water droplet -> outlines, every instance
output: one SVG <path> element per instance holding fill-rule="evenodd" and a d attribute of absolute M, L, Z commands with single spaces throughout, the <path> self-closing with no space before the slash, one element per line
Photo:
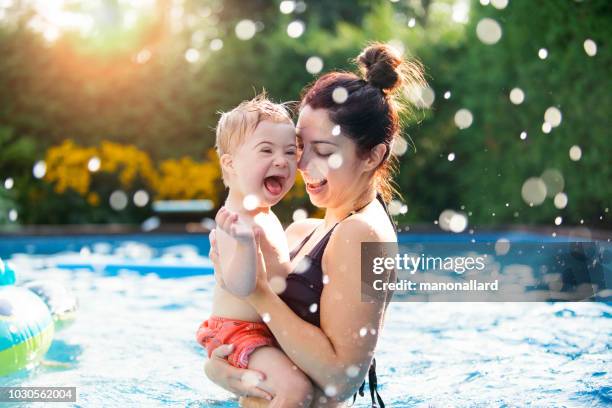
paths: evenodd
<path fill-rule="evenodd" d="M 340 125 L 335 125 L 332 129 L 332 130 L 331 134 L 334 136 L 339 136 L 341 133 L 341 129 Z"/>
<path fill-rule="evenodd" d="M 90 159 L 87 166 L 89 171 L 92 172 L 96 172 L 100 169 L 101 165 L 101 161 L 99 157 L 93 156 L 95 157 L 90 158 Z"/>
<path fill-rule="evenodd" d="M 572 161 L 578 161 L 580 160 L 582 155 L 582 151 L 580 147 L 576 145 L 574 145 L 570 148 L 569 152 L 569 156 Z"/>
<path fill-rule="evenodd" d="M 294 12 L 296 6 L 295 1 L 292 1 L 284 0 L 280 2 L 279 9 L 282 14 L 289 14 L 293 12 Z"/>
<path fill-rule="evenodd" d="M 513 88 L 510 93 L 509 96 L 511 102 L 516 105 L 520 105 L 524 100 L 525 99 L 525 95 L 523 91 L 519 88 Z"/>
<path fill-rule="evenodd" d="M 435 93 L 433 89 L 428 86 L 423 86 L 425 87 L 415 85 L 406 89 L 405 94 L 412 104 L 420 108 L 430 108 L 435 100 Z"/>
<path fill-rule="evenodd" d="M 32 171 L 35 178 L 40 179 L 44 177 L 47 169 L 45 161 L 41 160 L 36 162 L 34 166 Z"/>
<path fill-rule="evenodd" d="M 523 140 L 525 140 L 527 137 L 527 133 L 526 131 L 522 131 L 520 135 L 520 139 Z"/>
<path fill-rule="evenodd" d="M 248 211 L 252 211 L 259 207 L 260 202 L 258 198 L 258 197 L 253 194 L 249 194 L 244 197 L 243 202 L 243 207 Z"/>
<path fill-rule="evenodd" d="M 242 384 L 246 387 L 254 387 L 258 385 L 259 383 L 259 378 L 258 374 L 252 371 L 247 371 L 242 375 L 241 380 Z"/>
<path fill-rule="evenodd" d="M 495 251 L 497 255 L 505 255 L 509 252 L 510 248 L 510 241 L 506 238 L 500 238 L 496 241 L 495 246 Z"/>
<path fill-rule="evenodd" d="M 538 57 L 543 60 L 547 58 L 548 57 L 548 53 L 547 49 L 543 48 L 540 48 L 538 51 Z"/>
<path fill-rule="evenodd" d="M 453 210 L 447 209 L 443 211 L 442 211 L 438 219 L 439 220 L 434 221 L 434 224 L 439 224 L 440 228 L 443 230 L 448 231 L 449 229 L 450 221 L 452 217 L 455 213 Z"/>
<path fill-rule="evenodd" d="M 191 48 L 185 52 L 185 57 L 186 61 L 190 63 L 194 63 L 198 61 L 200 58 L 200 53 L 197 49 Z"/>
<path fill-rule="evenodd" d="M 451 152 L 451 153 L 448 154 L 447 158 L 449 162 L 450 162 L 454 161 L 455 157 L 455 154 Z"/>
<path fill-rule="evenodd" d="M 316 56 L 312 56 L 307 59 L 306 64 L 305 66 L 307 71 L 311 74 L 318 74 L 323 68 L 323 61 L 320 57 Z"/>
<path fill-rule="evenodd" d="M 563 191 L 565 185 L 563 176 L 559 170 L 555 169 L 547 169 L 542 173 L 541 178 L 546 185 L 548 197 L 554 197 L 558 193 Z"/>
<path fill-rule="evenodd" d="M 395 199 L 394 199 L 389 202 L 388 207 L 389 213 L 393 216 L 395 216 L 399 214 L 401 210 L 402 204 L 401 202 Z"/>
<path fill-rule="evenodd" d="M 128 203 L 128 198 L 125 192 L 124 192 L 120 190 L 116 190 L 110 195 L 109 199 L 109 203 L 112 209 L 119 211 L 125 209 Z"/>
<path fill-rule="evenodd" d="M 287 28 L 287 34 L 292 38 L 297 38 L 301 36 L 304 32 L 305 30 L 305 24 L 301 21 L 297 20 L 290 22 Z"/>
<path fill-rule="evenodd" d="M 156 229 L 160 226 L 161 222 L 160 218 L 156 216 L 154 216 L 145 220 L 141 225 L 141 229 L 146 232 L 152 231 Z"/>
<path fill-rule="evenodd" d="M 235 34 L 239 39 L 244 41 L 249 40 L 254 37 L 257 30 L 255 23 L 251 20 L 245 19 L 238 22 L 235 27 Z"/>
<path fill-rule="evenodd" d="M 558 193 L 553 200 L 554 203 L 557 208 L 561 210 L 565 208 L 567 205 L 567 194 L 563 193 Z"/>
<path fill-rule="evenodd" d="M 294 272 L 300 274 L 306 272 L 309 268 L 311 264 L 311 261 L 309 257 L 305 256 L 298 262 L 298 263 L 295 268 Z"/>
<path fill-rule="evenodd" d="M 151 51 L 149 49 L 145 48 L 138 52 L 135 58 L 135 61 L 139 64 L 143 64 L 147 63 L 150 59 L 152 55 Z"/>
<path fill-rule="evenodd" d="M 597 44 L 591 39 L 587 39 L 586 41 L 585 39 L 583 46 L 585 51 L 588 56 L 593 57 L 597 54 Z"/>
<path fill-rule="evenodd" d="M 364 337 L 366 336 L 368 331 L 366 327 L 362 327 L 359 331 L 359 335 L 360 337 Z"/>
<path fill-rule="evenodd" d="M 562 221 L 562 217 L 561 216 L 557 216 L 555 219 L 555 225 L 561 225 Z"/>
<path fill-rule="evenodd" d="M 10 178 L 5 179 L 4 184 L 5 189 L 9 190 L 13 188 L 14 184 L 14 179 L 9 177 Z"/>
<path fill-rule="evenodd" d="M 449 99 L 451 97 L 451 93 L 450 91 L 446 91 L 444 94 L 444 99 Z"/>
<path fill-rule="evenodd" d="M 408 22 L 408 27 L 412 28 L 416 26 L 416 19 L 414 18 L 410 18 Z"/>
<path fill-rule="evenodd" d="M 454 212 L 450 219 L 449 224 L 449 230 L 455 233 L 460 233 L 464 231 L 468 224 L 467 216 L 463 213 Z"/>
<path fill-rule="evenodd" d="M 14 222 L 18 219 L 18 214 L 17 210 L 13 209 L 11 209 L 10 211 L 9 209 L 8 215 L 9 221 Z"/>
<path fill-rule="evenodd" d="M 458 23 L 466 24 L 469 20 L 468 15 L 469 17 L 469 5 L 467 2 L 463 2 L 457 1 L 452 6 L 452 20 Z"/>
<path fill-rule="evenodd" d="M 547 192 L 546 186 L 542 179 L 538 177 L 531 177 L 525 181 L 523 185 L 521 190 L 521 194 L 523 199 L 527 204 L 540 205 L 544 200 L 546 196 Z"/>
<path fill-rule="evenodd" d="M 337 388 L 333 385 L 329 385 L 327 386 L 326 386 L 324 391 L 325 391 L 326 396 L 331 397 L 332 397 L 336 396 L 337 392 Z"/>
<path fill-rule="evenodd" d="M 477 25 L 476 30 L 477 35 L 481 42 L 490 45 L 497 43 L 501 39 L 502 35 L 502 31 L 501 27 L 497 21 L 493 19 L 489 18 L 484 18 L 479 21 Z"/>
<path fill-rule="evenodd" d="M 406 152 L 408 148 L 408 144 L 406 140 L 401 136 L 397 136 L 393 141 L 391 147 L 392 154 L 396 155 L 397 156 L 401 156 L 406 153 Z"/>
<path fill-rule="evenodd" d="M 144 190 L 139 190 L 137 191 L 136 191 L 133 197 L 133 201 L 136 206 L 139 207 L 143 207 L 147 205 L 149 201 L 149 194 Z"/>
<path fill-rule="evenodd" d="M 318 311 L 318 307 L 317 303 L 314 303 L 309 306 L 309 311 L 312 313 L 316 313 L 317 309 Z"/>
<path fill-rule="evenodd" d="M 351 366 L 347 367 L 346 371 L 345 371 L 347 376 L 352 378 L 357 377 L 357 376 L 359 373 L 359 368 L 355 365 L 349 365 Z"/>
<path fill-rule="evenodd" d="M 328 159 L 328 166 L 332 169 L 336 169 L 340 168 L 343 162 L 342 154 L 338 153 L 333 153 L 335 154 L 330 155 Z"/>
<path fill-rule="evenodd" d="M 500 10 L 506 8 L 506 7 L 508 4 L 508 0 L 490 0 L 492 6 Z"/>
<path fill-rule="evenodd" d="M 552 125 L 550 123 L 546 122 L 545 121 L 542 125 L 542 132 L 546 134 L 550 133 L 552 129 Z"/>
<path fill-rule="evenodd" d="M 561 112 L 558 108 L 554 107 L 550 107 L 545 111 L 544 118 L 545 122 L 549 123 L 552 127 L 556 127 L 559 126 L 562 120 L 562 116 Z"/>
<path fill-rule="evenodd" d="M 308 216 L 308 214 L 306 210 L 302 209 L 298 209 L 294 211 L 293 214 L 292 218 L 294 222 L 306 219 Z"/>
<path fill-rule="evenodd" d="M 269 285 L 272 291 L 277 294 L 280 294 L 284 292 L 287 286 L 285 278 L 278 276 L 273 276 L 269 281 Z"/>
<path fill-rule="evenodd" d="M 322 283 L 324 284 L 328 284 L 330 280 L 329 275 L 325 274 L 322 279 Z"/>
<path fill-rule="evenodd" d="M 218 38 L 211 40 L 210 44 L 209 45 L 210 50 L 214 51 L 218 51 L 222 49 L 224 44 L 222 40 Z"/>
<path fill-rule="evenodd" d="M 335 103 L 340 104 L 344 103 L 347 100 L 348 96 L 348 91 L 343 87 L 337 87 L 333 90 L 332 95 L 332 99 L 333 99 Z"/>
<path fill-rule="evenodd" d="M 262 314 L 262 321 L 265 323 L 267 323 L 271 321 L 271 316 L 268 312 Z"/>
<path fill-rule="evenodd" d="M 473 122 L 473 116 L 471 112 L 467 109 L 461 109 L 456 112 L 454 119 L 455 123 L 459 129 L 465 129 L 470 127 Z"/>

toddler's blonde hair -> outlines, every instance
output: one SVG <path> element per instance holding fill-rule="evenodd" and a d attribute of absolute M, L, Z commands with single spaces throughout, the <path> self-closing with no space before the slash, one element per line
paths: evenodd
<path fill-rule="evenodd" d="M 216 127 L 216 140 L 215 147 L 219 158 L 224 154 L 228 153 L 230 154 L 245 141 L 246 135 L 255 131 L 256 127 L 263 121 L 270 121 L 276 123 L 287 123 L 293 125 L 293 121 L 289 112 L 285 105 L 274 103 L 268 99 L 266 93 L 264 92 L 250 100 L 244 101 L 230 111 L 222 113 L 220 118 Z M 227 185 L 225 172 L 222 169 L 222 177 L 225 185 Z"/>

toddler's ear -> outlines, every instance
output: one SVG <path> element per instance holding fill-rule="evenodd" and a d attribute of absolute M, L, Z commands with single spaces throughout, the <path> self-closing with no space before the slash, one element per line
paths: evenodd
<path fill-rule="evenodd" d="M 232 172 L 233 170 L 233 158 L 230 154 L 226 153 L 220 156 L 220 164 L 224 171 L 228 172 Z"/>

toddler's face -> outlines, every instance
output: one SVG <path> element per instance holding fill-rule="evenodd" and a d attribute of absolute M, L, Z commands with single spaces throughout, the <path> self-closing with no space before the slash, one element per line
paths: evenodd
<path fill-rule="evenodd" d="M 244 196 L 253 195 L 258 198 L 260 206 L 272 206 L 279 202 L 294 184 L 297 164 L 297 153 L 295 127 L 288 123 L 276 123 L 262 120 L 252 134 L 246 136 L 245 142 L 237 148 L 233 156 L 233 165 L 235 173 L 235 183 Z"/>

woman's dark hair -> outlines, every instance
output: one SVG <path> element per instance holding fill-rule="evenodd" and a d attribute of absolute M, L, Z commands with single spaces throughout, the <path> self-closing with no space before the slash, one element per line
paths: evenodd
<path fill-rule="evenodd" d="M 332 72 L 324 75 L 304 90 L 301 107 L 308 105 L 314 109 L 322 108 L 328 111 L 331 121 L 340 126 L 342 133 L 353 140 L 358 148 L 358 153 L 364 157 L 376 146 L 381 143 L 386 145 L 387 151 L 375 174 L 376 189 L 382 196 L 385 202 L 389 202 L 397 191 L 393 186 L 391 181 L 394 170 L 395 156 L 391 154 L 391 144 L 400 131 L 400 110 L 409 107 L 407 103 L 403 103 L 402 92 L 403 87 L 426 86 L 422 66 L 417 60 L 405 61 L 392 46 L 380 43 L 375 43 L 362 50 L 364 51 L 355 59 L 360 68 L 361 76 L 348 72 Z M 343 102 L 338 97 L 334 98 L 334 90 L 345 89 L 348 96 Z"/>

